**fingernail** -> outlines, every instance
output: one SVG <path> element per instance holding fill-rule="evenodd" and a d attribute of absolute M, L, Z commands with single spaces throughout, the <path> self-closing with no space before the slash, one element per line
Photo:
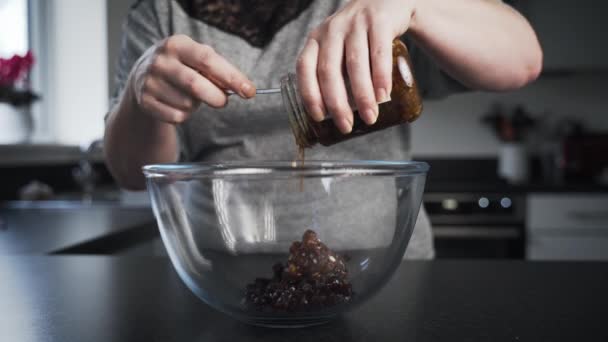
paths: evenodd
<path fill-rule="evenodd" d="M 317 107 L 313 110 L 312 115 L 311 115 L 314 121 L 319 122 L 323 121 L 325 117 L 325 115 L 322 108 L 321 107 Z"/>
<path fill-rule="evenodd" d="M 243 83 L 241 87 L 241 96 L 248 98 L 253 96 L 254 94 L 255 96 L 255 91 L 253 87 L 253 86 L 248 83 Z"/>
<path fill-rule="evenodd" d="M 376 90 L 376 98 L 378 103 L 382 103 L 385 102 L 390 101 L 390 98 L 386 89 L 384 88 L 380 88 Z"/>
<path fill-rule="evenodd" d="M 376 112 L 371 108 L 369 108 L 364 111 L 364 116 L 363 120 L 369 125 L 373 125 L 376 122 L 377 118 Z"/>
<path fill-rule="evenodd" d="M 352 130 L 352 123 L 348 120 L 346 118 L 342 118 L 337 120 L 336 124 L 338 128 L 342 134 L 349 134 Z"/>

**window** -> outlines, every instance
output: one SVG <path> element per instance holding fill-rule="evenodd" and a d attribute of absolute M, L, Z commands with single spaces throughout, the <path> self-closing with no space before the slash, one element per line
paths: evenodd
<path fill-rule="evenodd" d="M 53 143 L 75 145 L 87 145 L 92 141 L 103 136 L 103 118 L 108 109 L 107 32 L 106 1 L 63 0 L 59 1 L 39 0 L 0 0 L 0 57 L 9 57 L 15 54 L 23 54 L 31 49 L 35 60 L 34 66 L 30 74 L 30 83 L 32 90 L 41 96 L 41 100 L 34 103 L 29 109 L 31 113 L 33 131 L 29 143 Z M 6 125 L 0 125 L 0 130 L 6 129 Z"/>
<path fill-rule="evenodd" d="M 28 0 L 0 0 L 0 58 L 9 59 L 16 54 L 23 56 L 29 49 L 29 25 Z M 18 110 L 8 104 L 0 103 L 0 143 L 5 144 L 9 144 L 27 141 L 32 135 L 31 125 L 28 119 L 30 112 L 30 108 Z"/>
<path fill-rule="evenodd" d="M 24 55 L 29 49 L 28 14 L 28 0 L 0 0 L 0 32 L 3 32 L 0 36 L 0 57 L 8 58 L 15 54 Z"/>
<path fill-rule="evenodd" d="M 48 27 L 47 22 L 47 0 L 0 0 L 0 57 L 9 58 L 16 54 L 23 55 L 30 49 L 33 53 L 35 62 L 30 74 L 29 85 L 38 95 L 42 95 L 42 100 L 34 103 L 28 110 L 32 116 L 31 128 L 33 129 L 27 142 L 48 142 L 51 136 L 50 132 L 49 117 L 44 113 L 48 112 L 45 90 L 47 88 L 45 66 L 46 62 L 47 38 Z M 5 134 L 7 129 L 11 131 L 11 127 L 4 126 Z"/>

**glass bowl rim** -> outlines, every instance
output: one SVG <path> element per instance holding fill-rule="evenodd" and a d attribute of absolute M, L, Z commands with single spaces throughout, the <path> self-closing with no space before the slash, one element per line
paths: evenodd
<path fill-rule="evenodd" d="M 353 160 L 349 161 L 319 160 L 305 160 L 304 162 L 288 161 L 237 161 L 182 163 L 154 164 L 143 166 L 142 171 L 147 179 L 167 178 L 174 180 L 182 180 L 204 178 L 220 179 L 225 178 L 298 178 L 332 177 L 347 176 L 386 176 L 399 177 L 421 175 L 425 175 L 430 167 L 426 162 L 412 161 Z"/>

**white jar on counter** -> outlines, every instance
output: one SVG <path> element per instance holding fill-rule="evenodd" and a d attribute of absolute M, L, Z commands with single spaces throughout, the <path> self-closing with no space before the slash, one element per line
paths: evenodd
<path fill-rule="evenodd" d="M 501 144 L 499 151 L 498 162 L 498 175 L 511 184 L 521 184 L 527 182 L 529 178 L 529 166 L 528 155 L 526 147 L 523 143 L 511 142 Z"/>
<path fill-rule="evenodd" d="M 34 126 L 33 119 L 28 107 L 17 107 L 4 103 L 0 103 L 0 144 L 15 144 L 28 142 L 32 134 Z"/>

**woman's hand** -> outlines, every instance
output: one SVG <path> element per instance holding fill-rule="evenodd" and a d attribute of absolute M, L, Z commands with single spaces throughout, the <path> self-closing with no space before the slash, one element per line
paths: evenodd
<path fill-rule="evenodd" d="M 333 117 L 336 125 L 344 134 L 352 130 L 353 114 L 347 100 L 344 72 L 348 75 L 355 104 L 362 120 L 368 124 L 374 123 L 378 114 L 377 103 L 387 101 L 391 91 L 392 51 L 392 40 L 408 31 L 417 45 L 444 71 L 453 78 L 471 89 L 501 91 L 517 89 L 535 80 L 541 72 L 543 55 L 534 30 L 523 16 L 500 0 L 381 0 L 352 0 L 312 32 L 297 62 L 298 84 L 306 109 L 314 120 L 321 121 L 327 114 Z"/>
<path fill-rule="evenodd" d="M 255 87 L 246 76 L 208 46 L 198 43 L 185 35 L 176 35 L 165 39 L 150 48 L 140 57 L 131 70 L 122 96 L 110 113 L 106 122 L 104 145 L 105 158 L 110 171 L 121 186 L 129 189 L 140 190 L 145 188 L 145 180 L 141 171 L 142 165 L 174 162 L 179 159 L 179 146 L 177 132 L 174 125 L 183 122 L 203 103 L 213 107 L 223 107 L 227 101 L 226 90 L 231 90 L 246 99 L 255 96 Z"/>
<path fill-rule="evenodd" d="M 227 102 L 226 90 L 232 90 L 243 98 L 249 98 L 255 96 L 255 85 L 241 72 L 217 53 L 209 46 L 198 43 L 184 35 L 176 35 L 165 39 L 147 50 L 139 60 L 130 75 L 128 92 L 130 91 L 137 108 L 141 111 L 163 122 L 176 124 L 184 121 L 203 103 L 216 108 L 225 106 Z"/>
<path fill-rule="evenodd" d="M 309 34 L 309 38 L 297 61 L 298 87 L 307 111 L 315 121 L 320 121 L 330 114 L 341 133 L 348 134 L 353 128 L 353 113 L 348 102 L 343 69 L 347 73 L 355 105 L 362 120 L 369 125 L 376 122 L 378 114 L 378 103 L 389 101 L 392 88 L 392 40 L 401 35 L 407 30 L 414 14 L 415 0 L 353 0 L 340 10 L 328 18 L 318 27 Z"/>

